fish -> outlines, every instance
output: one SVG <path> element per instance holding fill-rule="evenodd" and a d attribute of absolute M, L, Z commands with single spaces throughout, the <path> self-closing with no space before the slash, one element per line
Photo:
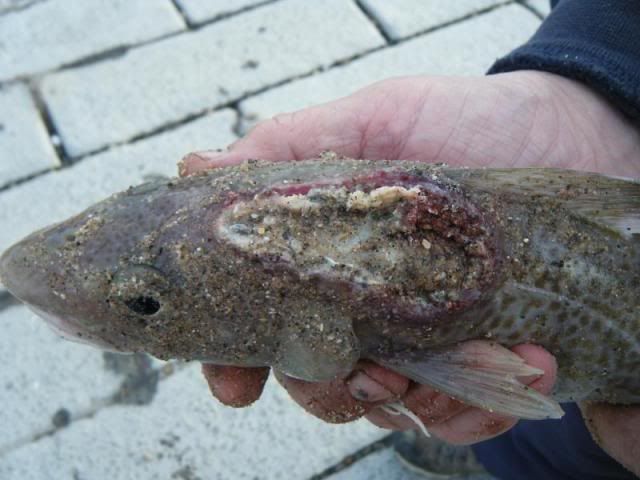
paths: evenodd
<path fill-rule="evenodd" d="M 162 359 L 180 359 L 247 367 L 269 366 L 298 379 L 321 381 L 346 377 L 359 359 L 368 359 L 471 405 L 522 419 L 558 418 L 563 414 L 558 402 L 590 400 L 624 404 L 640 403 L 640 200 L 640 184 L 634 180 L 576 171 L 544 168 L 466 168 L 420 162 L 352 159 L 327 151 L 318 158 L 294 162 L 249 161 L 183 178 L 156 179 L 112 196 L 67 220 L 36 232 L 9 248 L 0 259 L 0 278 L 9 291 L 68 338 L 121 352 L 145 352 Z M 551 396 L 543 395 L 521 383 L 522 377 L 541 373 L 507 348 L 524 343 L 540 344 L 557 358 L 558 378 Z"/>

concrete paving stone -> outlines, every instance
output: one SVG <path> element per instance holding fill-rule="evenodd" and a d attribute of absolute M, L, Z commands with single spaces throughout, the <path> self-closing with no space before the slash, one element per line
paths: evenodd
<path fill-rule="evenodd" d="M 402 466 L 400 462 L 396 459 L 392 449 L 388 448 L 371 454 L 344 470 L 327 478 L 327 480 L 440 480 L 446 478 L 441 475 L 428 475 L 412 471 Z M 492 476 L 485 474 L 476 474 L 463 477 L 455 477 L 456 480 L 496 480 Z"/>
<path fill-rule="evenodd" d="M 67 151 L 73 156 L 97 149 L 110 143 L 122 141 L 205 109 L 230 102 L 248 93 L 297 75 L 312 71 L 382 44 L 383 40 L 371 23 L 353 3 L 342 0 L 285 0 L 213 24 L 202 29 L 129 51 L 124 57 L 81 68 L 60 72 L 44 78 L 41 88 Z"/>
<path fill-rule="evenodd" d="M 52 69 L 90 55 L 99 53 L 120 46 L 133 44 L 184 29 L 184 22 L 170 0 L 87 0 L 72 2 L 65 0 L 50 0 L 32 6 L 27 9 L 0 17 L 0 79 L 6 79 Z"/>
<path fill-rule="evenodd" d="M 238 12 L 245 8 L 266 3 L 270 0 L 235 0 L 231 1 L 225 0 L 210 0 L 206 1 L 198 0 L 176 0 L 178 4 L 190 22 L 196 24 L 202 23 L 230 13 Z"/>
<path fill-rule="evenodd" d="M 224 110 L 203 117 L 170 131 L 89 157 L 71 167 L 49 173 L 0 193 L 0 252 L 24 236 L 41 227 L 64 219 L 79 212 L 93 203 L 111 194 L 143 181 L 149 175 L 177 176 L 176 164 L 183 155 L 191 151 L 225 146 L 236 139 L 231 129 L 237 116 L 230 110 Z"/>
<path fill-rule="evenodd" d="M 43 122 L 27 87 L 20 83 L 10 87 L 0 88 L 0 187 L 16 180 L 59 165 L 59 160 L 52 146 Z"/>
<path fill-rule="evenodd" d="M 281 387 L 272 381 L 268 382 L 262 398 L 250 408 L 237 410 L 222 406 L 211 397 L 196 364 L 161 382 L 153 403 L 146 407 L 116 406 L 101 411 L 93 418 L 76 422 L 57 434 L 13 451 L 0 458 L 0 477 L 4 479 L 78 478 L 157 479 L 274 479 L 306 479 L 322 471 L 358 449 L 381 438 L 387 433 L 363 421 L 345 425 L 328 425 L 307 414 L 290 399 Z"/>
<path fill-rule="evenodd" d="M 331 476 L 326 480 L 429 480 L 429 478 L 410 471 L 404 468 L 395 457 L 392 449 L 386 448 L 369 455 L 355 463 L 348 468 Z"/>
<path fill-rule="evenodd" d="M 347 95 L 362 87 L 393 76 L 429 74 L 444 75 L 482 75 L 496 59 L 524 42 L 533 34 L 540 22 L 536 16 L 521 6 L 512 5 L 503 7 L 433 33 L 418 37 L 395 46 L 367 55 L 344 66 L 337 67 L 320 74 L 293 82 L 247 99 L 240 104 L 245 120 L 243 127 L 244 132 L 256 122 L 281 112 L 292 111 Z"/>
<path fill-rule="evenodd" d="M 25 307 L 15 305 L 0 312 L 0 363 L 0 395 L 2 405 L 0 416 L 0 453 L 16 444 L 28 441 L 36 434 L 53 428 L 53 417 L 60 409 L 64 409 L 74 416 L 90 410 L 98 403 L 116 391 L 122 380 L 120 376 L 105 370 L 101 352 L 90 347 L 67 341 L 59 337 Z"/>
<path fill-rule="evenodd" d="M 533 8 L 539 13 L 545 16 L 549 14 L 551 10 L 550 4 L 550 0 L 525 0 L 525 2 Z"/>
<path fill-rule="evenodd" d="M 360 0 L 363 6 L 380 24 L 389 37 L 396 40 L 415 34 L 464 17 L 502 2 L 498 0 L 457 0 L 453 2 L 444 2 L 440 0 L 397 0 L 393 1 L 383 0 Z"/>

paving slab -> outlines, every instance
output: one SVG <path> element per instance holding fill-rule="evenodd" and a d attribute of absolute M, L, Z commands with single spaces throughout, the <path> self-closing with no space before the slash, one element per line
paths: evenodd
<path fill-rule="evenodd" d="M 59 160 L 50 141 L 48 133 L 27 87 L 20 83 L 10 87 L 0 88 L 0 187 L 14 181 L 54 167 L 59 166 Z"/>
<path fill-rule="evenodd" d="M 2 400 L 0 411 L 0 454 L 13 446 L 28 442 L 34 437 L 53 428 L 55 423 L 64 421 L 63 415 L 76 416 L 90 411 L 117 390 L 122 380 L 119 376 L 105 369 L 102 354 L 93 348 L 63 340 L 54 334 L 43 322 L 23 306 L 12 306 L 0 312 L 0 327 L 2 331 L 0 338 L 0 361 L 3 367 L 0 371 L 0 396 Z"/>
<path fill-rule="evenodd" d="M 362 5 L 378 22 L 390 38 L 396 40 L 446 24 L 503 2 L 496 0 L 457 0 L 453 2 L 444 2 L 440 0 L 397 0 L 393 1 L 383 0 L 361 0 Z"/>
<path fill-rule="evenodd" d="M 121 46 L 133 44 L 184 29 L 184 22 L 170 0 L 86 0 L 71 2 L 64 0 L 50 0 L 0 17 L 0 80 L 21 76 L 52 69 L 88 56 Z"/>
<path fill-rule="evenodd" d="M 321 472 L 356 450 L 380 438 L 387 433 L 363 421 L 345 425 L 328 425 L 303 412 L 274 381 L 268 382 L 262 399 L 249 408 L 236 410 L 220 405 L 211 397 L 196 364 L 161 381 L 153 402 L 147 406 L 115 406 L 104 409 L 91 418 L 75 422 L 55 435 L 27 445 L 0 457 L 0 477 L 4 479 L 78 478 L 157 479 L 306 479 Z"/>
<path fill-rule="evenodd" d="M 73 156 L 92 151 L 111 143 L 123 141 L 206 109 L 230 102 L 250 92 L 333 63 L 382 44 L 383 40 L 375 28 L 353 3 L 342 0 L 321 0 L 314 2 L 303 0 L 284 0 L 211 25 L 194 32 L 183 34 L 133 50 L 121 58 L 47 76 L 40 87 L 67 151 Z"/>
<path fill-rule="evenodd" d="M 147 177 L 155 175 L 175 176 L 177 172 L 176 164 L 183 155 L 191 151 L 225 146 L 236 139 L 231 129 L 237 117 L 232 110 L 225 110 L 203 117 L 178 128 L 140 141 L 89 157 L 71 167 L 45 174 L 31 181 L 0 193 L 0 253 L 16 241 L 35 230 L 52 223 L 63 220 L 111 194 L 141 182 Z"/>
<path fill-rule="evenodd" d="M 199 0 L 175 0 L 191 24 L 198 24 L 218 18 L 222 16 L 241 11 L 246 8 L 271 2 L 272 0 L 235 0 L 231 2 L 227 0 L 209 0 L 205 1 Z"/>
<path fill-rule="evenodd" d="M 256 122 L 281 112 L 292 111 L 347 95 L 360 88 L 380 80 L 394 76 L 429 74 L 438 75 L 482 75 L 496 59 L 526 41 L 540 24 L 539 19 L 525 8 L 517 5 L 509 5 L 443 29 L 370 54 L 345 65 L 268 91 L 241 102 L 240 107 L 244 115 L 243 130 L 247 131 Z"/>
<path fill-rule="evenodd" d="M 327 478 L 327 480 L 442 480 L 449 477 L 445 477 L 441 475 L 428 475 L 412 471 L 404 467 L 396 458 L 391 448 L 387 448 L 371 454 L 348 468 Z M 493 477 L 485 474 L 476 474 L 463 477 L 455 477 L 455 480 L 497 480 Z"/>

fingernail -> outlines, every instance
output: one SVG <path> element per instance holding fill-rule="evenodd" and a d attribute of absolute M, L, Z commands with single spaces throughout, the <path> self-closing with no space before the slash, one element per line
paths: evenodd
<path fill-rule="evenodd" d="M 390 399 L 394 396 L 393 393 L 388 390 L 363 372 L 358 370 L 348 381 L 347 384 L 351 395 L 357 400 L 371 402 L 377 402 Z"/>
<path fill-rule="evenodd" d="M 185 176 L 189 174 L 203 169 L 220 157 L 224 156 L 225 152 L 221 151 L 209 150 L 207 151 L 191 152 L 183 157 L 178 163 L 179 175 L 181 176 Z"/>

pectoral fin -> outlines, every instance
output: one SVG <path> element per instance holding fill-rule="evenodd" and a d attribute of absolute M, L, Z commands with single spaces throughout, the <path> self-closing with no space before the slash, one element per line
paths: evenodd
<path fill-rule="evenodd" d="M 552 399 L 521 383 L 517 378 L 543 374 L 541 370 L 527 365 L 521 357 L 505 348 L 490 342 L 473 340 L 452 348 L 427 353 L 412 361 L 407 362 L 402 360 L 382 361 L 376 360 L 382 365 L 406 376 L 419 383 L 428 385 L 465 403 L 493 412 L 519 418 L 530 419 L 560 418 L 564 413 L 559 404 Z"/>
<path fill-rule="evenodd" d="M 353 368 L 360 356 L 360 349 L 358 340 L 348 319 L 333 318 L 321 331 L 317 325 L 309 325 L 310 328 L 300 328 L 301 321 L 291 320 L 290 325 L 282 329 L 278 355 L 273 364 L 274 368 L 292 377 L 308 381 L 327 381 L 346 376 Z M 312 316 L 300 311 L 301 318 L 306 319 Z"/>

